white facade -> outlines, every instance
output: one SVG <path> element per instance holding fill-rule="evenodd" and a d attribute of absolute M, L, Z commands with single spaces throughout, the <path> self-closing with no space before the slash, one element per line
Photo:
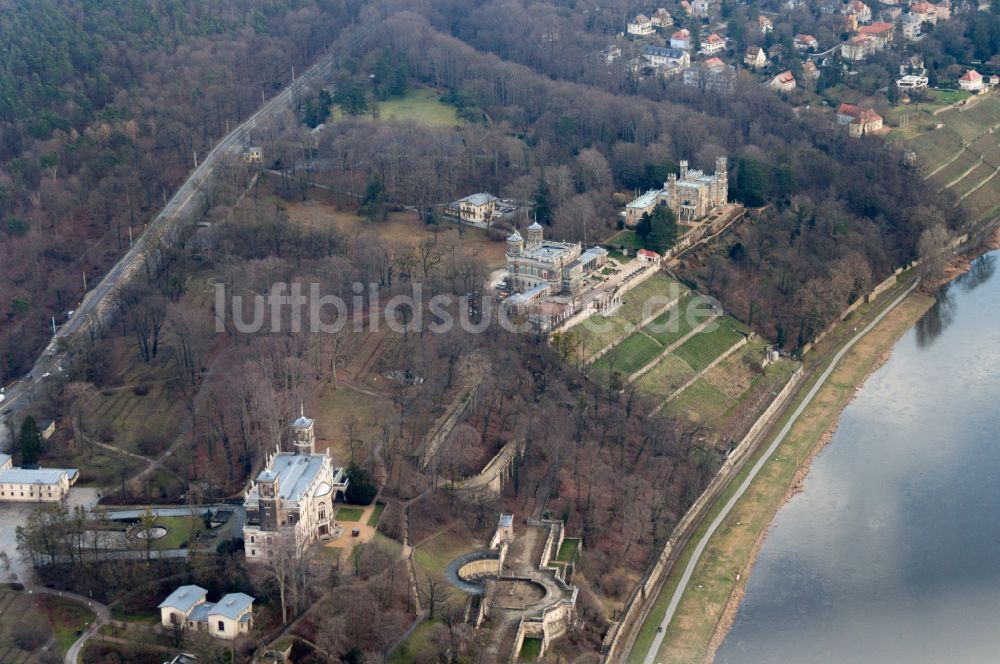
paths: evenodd
<path fill-rule="evenodd" d="M 902 90 L 921 89 L 926 89 L 929 83 L 928 78 L 924 76 L 906 75 L 896 81 L 897 87 Z"/>
<path fill-rule="evenodd" d="M 253 606 L 254 598 L 243 593 L 230 593 L 225 595 L 216 603 L 206 602 L 207 590 L 195 585 L 180 586 L 159 605 L 161 612 L 161 624 L 166 627 L 186 630 L 206 632 L 211 636 L 224 639 L 235 639 L 250 632 L 253 626 Z"/>
<path fill-rule="evenodd" d="M 72 485 L 77 481 L 79 474 L 77 469 L 46 468 L 30 469 L 13 467 L 10 455 L 0 453 L 0 501 L 29 502 L 58 502 L 67 496 Z"/>

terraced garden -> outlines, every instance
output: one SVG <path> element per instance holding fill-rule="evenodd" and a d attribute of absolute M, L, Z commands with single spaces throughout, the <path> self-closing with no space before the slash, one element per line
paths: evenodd
<path fill-rule="evenodd" d="M 696 371 L 700 371 L 706 368 L 718 357 L 749 334 L 749 329 L 737 320 L 727 315 L 681 345 L 674 353 Z"/>

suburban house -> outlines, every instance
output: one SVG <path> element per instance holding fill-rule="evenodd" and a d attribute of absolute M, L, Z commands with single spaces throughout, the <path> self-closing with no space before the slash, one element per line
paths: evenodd
<path fill-rule="evenodd" d="M 845 6 L 843 10 L 843 14 L 850 17 L 854 17 L 859 25 L 863 25 L 872 21 L 872 13 L 870 7 L 860 0 L 850 0 Z"/>
<path fill-rule="evenodd" d="M 621 50 L 619 46 L 615 44 L 611 44 L 600 52 L 600 56 L 606 63 L 610 64 L 621 57 Z"/>
<path fill-rule="evenodd" d="M 796 34 L 793 39 L 793 45 L 796 50 L 814 50 L 818 48 L 818 40 L 813 36 L 809 34 Z"/>
<path fill-rule="evenodd" d="M 664 28 L 672 26 L 674 21 L 670 13 L 666 9 L 661 7 L 656 10 L 651 18 L 651 22 L 655 27 Z"/>
<path fill-rule="evenodd" d="M 691 87 L 698 87 L 708 90 L 719 92 L 727 92 L 732 90 L 736 76 L 736 71 L 733 66 L 727 64 L 717 57 L 712 57 L 687 69 L 684 73 L 684 84 Z"/>
<path fill-rule="evenodd" d="M 984 87 L 983 76 L 973 69 L 969 69 L 959 80 L 959 85 L 961 89 L 973 92 L 981 91 Z"/>
<path fill-rule="evenodd" d="M 896 81 L 896 86 L 901 90 L 918 90 L 927 88 L 929 82 L 927 77 L 907 74 Z"/>
<path fill-rule="evenodd" d="M 709 16 L 711 4 L 710 0 L 693 0 L 692 5 L 693 15 L 704 18 Z"/>
<path fill-rule="evenodd" d="M 57 502 L 62 500 L 68 495 L 70 488 L 79 479 L 79 471 L 75 469 L 49 468 L 14 468 L 11 455 L 0 453 L 0 501 L 31 502 Z"/>
<path fill-rule="evenodd" d="M 248 562 L 262 561 L 274 555 L 278 547 L 284 543 L 294 544 L 296 554 L 300 553 L 312 542 L 330 536 L 334 526 L 334 503 L 338 495 L 343 495 L 347 491 L 348 479 L 343 469 L 334 466 L 327 452 L 315 453 L 314 420 L 306 417 L 303 412 L 291 425 L 293 452 L 276 452 L 268 457 L 265 467 L 257 476 L 245 495 L 246 521 L 243 528 L 245 555 Z"/>
<path fill-rule="evenodd" d="M 690 65 L 690 56 L 688 52 L 680 49 L 653 46 L 647 45 L 643 51 L 643 56 L 650 66 L 657 68 L 663 75 L 668 76 L 677 74 L 687 69 Z"/>
<path fill-rule="evenodd" d="M 879 48 L 884 48 L 892 41 L 894 29 L 892 23 L 882 22 L 874 22 L 869 25 L 863 26 L 857 31 L 861 34 L 868 35 L 878 44 Z"/>
<path fill-rule="evenodd" d="M 262 161 L 262 148 L 257 146 L 244 147 L 243 156 L 244 161 L 249 164 L 260 164 Z"/>
<path fill-rule="evenodd" d="M 769 60 L 779 60 L 783 58 L 786 50 L 784 45 L 780 44 L 775 44 L 768 48 L 767 53 Z"/>
<path fill-rule="evenodd" d="M 912 14 L 907 14 L 901 17 L 901 32 L 904 38 L 910 40 L 914 40 L 920 37 L 922 33 L 922 27 L 923 21 Z"/>
<path fill-rule="evenodd" d="M 634 36 L 645 37 L 654 34 L 655 30 L 652 22 L 648 17 L 643 14 L 638 14 L 633 20 L 627 23 L 627 34 Z"/>
<path fill-rule="evenodd" d="M 863 60 L 868 56 L 874 53 L 878 50 L 877 42 L 872 38 L 865 34 L 858 34 L 851 38 L 841 44 L 841 56 L 848 60 L 855 61 Z"/>
<path fill-rule="evenodd" d="M 636 226 L 644 214 L 651 213 L 658 203 L 660 190 L 650 190 L 628 203 L 625 210 L 625 225 L 630 228 Z"/>
<path fill-rule="evenodd" d="M 692 47 L 690 30 L 683 28 L 671 34 L 670 43 L 670 47 L 674 49 L 690 50 Z"/>
<path fill-rule="evenodd" d="M 515 300 L 514 304 L 526 304 L 549 293 L 578 294 L 588 277 L 607 263 L 607 251 L 601 247 L 593 247 L 584 251 L 580 244 L 545 240 L 543 227 L 536 222 L 527 228 L 527 241 L 516 230 L 507 239 L 506 256 L 507 260 L 508 282 L 513 290 L 522 297 L 511 296 L 508 300 Z"/>
<path fill-rule="evenodd" d="M 642 248 L 635 253 L 638 260 L 644 263 L 659 263 L 663 259 L 661 255 L 648 249 Z"/>
<path fill-rule="evenodd" d="M 785 71 L 772 78 L 768 85 L 771 90 L 784 93 L 790 92 L 794 90 L 796 86 L 796 81 L 791 71 Z"/>
<path fill-rule="evenodd" d="M 841 125 L 849 125 L 849 136 L 856 138 L 883 129 L 883 118 L 873 109 L 863 110 L 854 104 L 842 103 L 837 111 L 837 122 Z"/>
<path fill-rule="evenodd" d="M 682 0 L 679 4 L 680 8 L 686 15 L 690 16 L 693 12 L 693 8 L 688 0 Z"/>
<path fill-rule="evenodd" d="M 476 193 L 453 202 L 444 207 L 444 215 L 466 222 L 490 222 L 496 215 L 496 197 L 486 193 Z"/>
<path fill-rule="evenodd" d="M 226 639 L 235 639 L 250 632 L 253 626 L 253 606 L 254 598 L 243 593 L 230 593 L 225 595 L 216 603 L 206 602 L 207 590 L 195 585 L 186 585 L 178 588 L 159 604 L 162 626 L 206 632 L 211 636 Z"/>
<path fill-rule="evenodd" d="M 707 55 L 713 55 L 725 49 L 727 41 L 718 34 L 712 33 L 702 40 L 700 46 L 701 52 Z"/>
<path fill-rule="evenodd" d="M 807 60 L 803 65 L 803 75 L 814 80 L 820 78 L 821 72 L 813 60 Z"/>
<path fill-rule="evenodd" d="M 756 69 L 763 67 L 767 64 L 767 58 L 763 49 L 759 46 L 748 46 L 745 52 L 744 59 L 744 64 L 751 68 Z"/>
<path fill-rule="evenodd" d="M 759 15 L 757 20 L 758 24 L 760 30 L 762 35 L 766 34 L 773 30 L 773 24 L 772 20 L 767 17 L 763 15 Z"/>

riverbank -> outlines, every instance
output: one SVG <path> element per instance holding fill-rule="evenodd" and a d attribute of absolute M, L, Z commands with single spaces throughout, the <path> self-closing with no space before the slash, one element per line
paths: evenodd
<path fill-rule="evenodd" d="M 793 426 L 777 451 L 717 530 L 697 565 L 667 631 L 656 662 L 690 662 L 710 659 L 729 627 L 743 592 L 755 553 L 760 548 L 774 514 L 805 476 L 808 462 L 832 435 L 838 416 L 867 376 L 886 359 L 893 345 L 933 304 L 932 298 L 911 293 L 847 353 Z M 798 397 L 775 427 L 783 425 L 814 384 L 831 359 L 832 351 L 843 345 L 856 328 L 877 315 L 883 306 L 865 306 L 820 344 L 810 356 L 813 377 L 804 384 Z M 636 641 L 630 661 L 643 661 L 683 570 L 690 559 L 691 551 L 685 550 L 660 592 Z M 766 447 L 762 447 L 733 481 L 690 541 L 697 542 L 703 537 L 710 523 Z M 885 294 L 879 304 L 891 301 L 904 289 L 900 286 L 895 294 Z"/>

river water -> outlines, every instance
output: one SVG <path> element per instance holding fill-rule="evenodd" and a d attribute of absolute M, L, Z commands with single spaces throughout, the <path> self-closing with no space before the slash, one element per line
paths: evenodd
<path fill-rule="evenodd" d="M 1000 662 L 1000 276 L 993 274 L 1000 252 L 978 258 L 970 272 L 947 287 L 932 310 L 898 342 L 889 361 L 872 375 L 842 415 L 836 435 L 814 461 L 804 490 L 779 510 L 753 570 L 733 628 L 717 654 L 717 663 L 884 662 Z"/>

